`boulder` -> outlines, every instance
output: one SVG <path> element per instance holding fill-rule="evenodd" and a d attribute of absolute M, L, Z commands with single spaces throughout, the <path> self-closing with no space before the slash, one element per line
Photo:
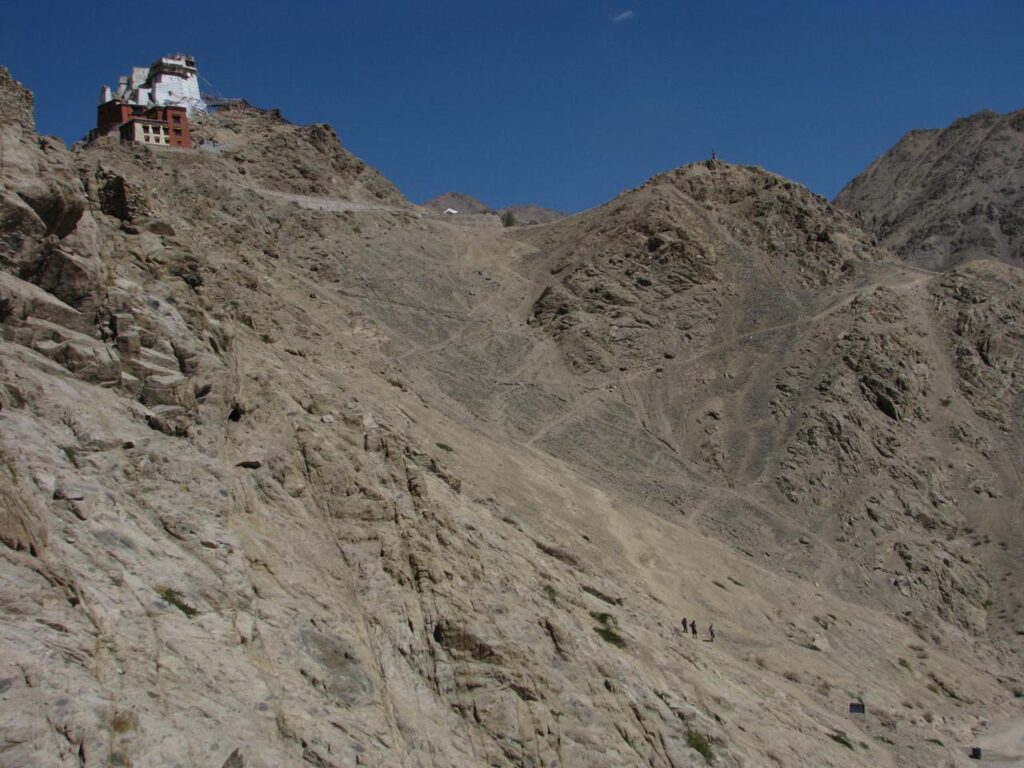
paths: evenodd
<path fill-rule="evenodd" d="M 28 282 L 6 272 L 0 271 L 0 322 L 5 323 L 20 323 L 30 316 L 80 332 L 88 333 L 92 327 L 91 317 L 66 304 L 55 296 Z"/>
<path fill-rule="evenodd" d="M 99 260 L 84 257 L 66 250 L 58 243 L 52 239 L 48 239 L 36 264 L 21 275 L 71 306 L 85 310 L 95 308 L 101 301 L 105 279 L 105 271 L 102 264 Z"/>
<path fill-rule="evenodd" d="M 148 213 L 148 206 L 146 202 L 144 193 L 137 187 L 129 183 L 123 176 L 101 168 L 96 171 L 97 187 L 97 193 L 101 211 L 122 221 L 131 221 Z"/>
<path fill-rule="evenodd" d="M 178 373 L 168 373 L 146 377 L 144 382 L 140 400 L 146 405 L 166 405 L 187 407 L 194 404 L 194 395 L 186 377 Z"/>

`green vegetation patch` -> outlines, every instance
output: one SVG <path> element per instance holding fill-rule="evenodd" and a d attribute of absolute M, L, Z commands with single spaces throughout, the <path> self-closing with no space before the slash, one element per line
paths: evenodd
<path fill-rule="evenodd" d="M 702 755 L 707 763 L 710 764 L 714 761 L 714 751 L 710 739 L 704 734 L 692 729 L 687 728 L 685 735 L 687 745 Z"/>
<path fill-rule="evenodd" d="M 845 733 L 837 731 L 828 734 L 831 739 L 837 743 L 853 751 L 855 749 L 853 745 L 849 740 Z"/>
<path fill-rule="evenodd" d="M 198 614 L 198 610 L 193 606 L 186 602 L 182 593 L 172 587 L 165 585 L 161 585 L 156 588 L 157 594 L 166 602 L 177 608 L 188 617 L 191 618 Z"/>
<path fill-rule="evenodd" d="M 626 645 L 626 641 L 615 629 L 615 619 L 610 613 L 590 611 L 590 616 L 600 624 L 594 628 L 596 633 L 607 642 L 619 648 L 624 648 Z"/>

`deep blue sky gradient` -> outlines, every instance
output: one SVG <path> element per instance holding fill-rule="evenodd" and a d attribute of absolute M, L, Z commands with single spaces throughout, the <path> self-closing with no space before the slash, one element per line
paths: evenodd
<path fill-rule="evenodd" d="M 448 190 L 464 191 L 496 206 L 530 201 L 573 212 L 591 207 L 663 170 L 708 157 L 711 147 L 731 162 L 756 164 L 800 181 L 827 198 L 911 128 L 938 127 L 984 108 L 1004 112 L 1024 108 L 1024 3 L 1019 0 L 729 0 L 545 0 L 499 3 L 492 0 L 313 0 L 288 3 L 219 1 L 160 4 L 11 0 L 0 14 L 0 62 L 36 93 L 37 128 L 73 143 L 92 126 L 99 86 L 170 51 L 192 52 L 209 87 L 266 107 L 279 107 L 294 123 L 330 122 L 345 146 L 390 177 L 415 203 Z M 633 17 L 616 23 L 612 18 L 627 10 Z"/>

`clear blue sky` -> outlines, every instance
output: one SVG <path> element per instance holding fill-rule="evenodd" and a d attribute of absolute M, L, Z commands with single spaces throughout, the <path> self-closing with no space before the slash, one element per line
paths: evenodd
<path fill-rule="evenodd" d="M 330 122 L 345 146 L 382 171 L 416 203 L 450 189 L 472 194 L 495 206 L 531 201 L 573 212 L 598 204 L 660 171 L 707 157 L 712 146 L 728 161 L 755 164 L 796 179 L 827 198 L 910 128 L 937 127 L 984 108 L 1003 112 L 1024 108 L 1024 2 L 1020 0 L 706 0 L 536 0 L 500 3 L 487 0 L 318 0 L 306 2 L 95 3 L 10 0 L 0 15 L 0 62 L 36 93 L 38 128 L 72 142 L 91 128 L 99 86 L 166 53 L 182 51 L 196 55 L 201 75 L 223 95 L 243 97 L 260 106 L 280 108 L 294 123 Z"/>

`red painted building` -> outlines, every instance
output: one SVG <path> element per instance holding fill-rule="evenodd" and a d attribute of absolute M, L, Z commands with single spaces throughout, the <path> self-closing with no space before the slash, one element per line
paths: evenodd
<path fill-rule="evenodd" d="M 186 107 L 173 106 L 159 106 L 147 107 L 116 100 L 101 103 L 98 108 L 95 135 L 104 135 L 117 129 L 122 141 L 143 144 L 188 148 L 192 147 Z"/>
<path fill-rule="evenodd" d="M 119 101 L 108 101 L 98 105 L 96 133 L 102 135 L 107 133 L 131 119 L 134 105 Z"/>

